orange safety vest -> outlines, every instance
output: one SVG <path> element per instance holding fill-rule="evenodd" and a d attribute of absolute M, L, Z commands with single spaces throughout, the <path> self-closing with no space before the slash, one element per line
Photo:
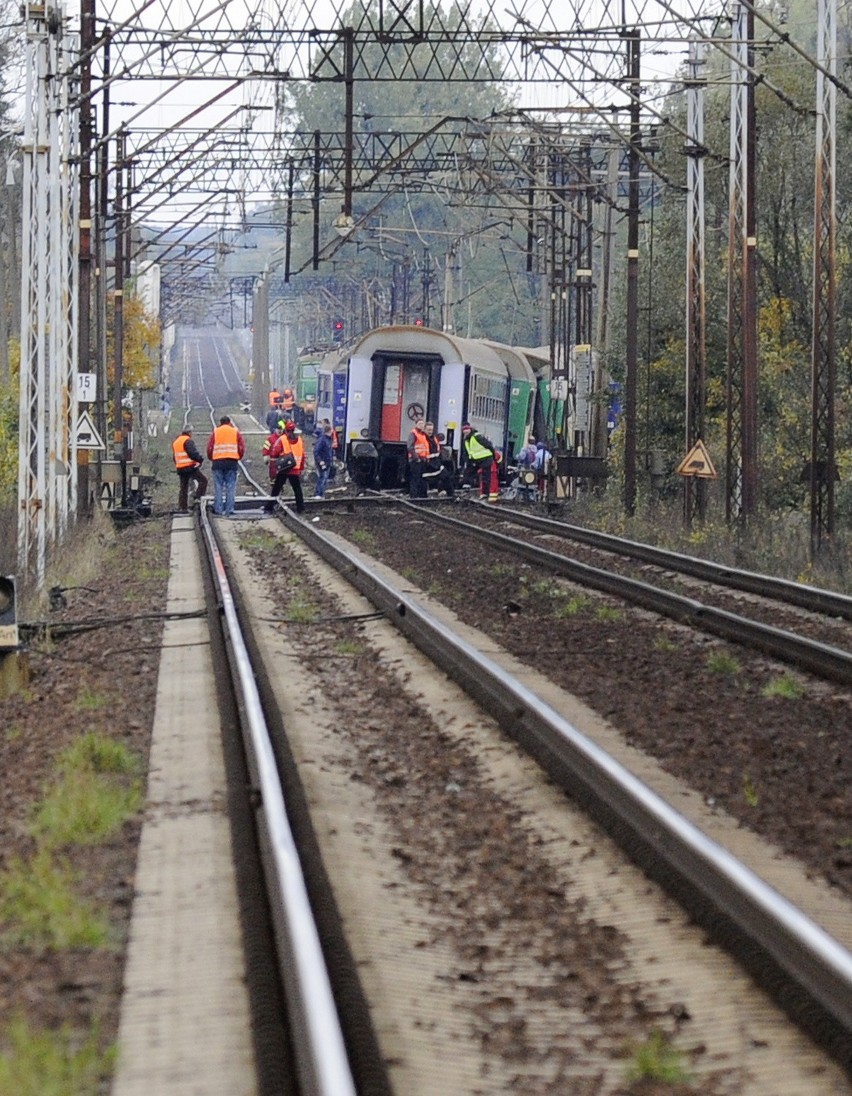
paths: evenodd
<path fill-rule="evenodd" d="M 418 457 L 425 460 L 429 457 L 430 451 L 429 436 L 422 432 L 415 429 L 411 431 L 415 440 L 414 447 L 414 451 L 409 458 Z"/>
<path fill-rule="evenodd" d="M 295 465 L 291 470 L 291 474 L 301 474 L 305 465 L 305 454 L 303 442 L 301 436 L 296 437 L 291 443 L 286 433 L 279 436 L 278 441 L 273 445 L 271 456 L 276 459 L 289 453 L 292 454 L 296 461 Z"/>
<path fill-rule="evenodd" d="M 281 402 L 281 405 L 284 410 L 291 410 L 295 404 L 295 397 L 293 391 L 290 389 L 285 389 L 283 395 Z"/>
<path fill-rule="evenodd" d="M 270 407 L 277 407 L 281 404 L 282 400 L 281 394 L 276 390 L 271 390 L 268 395 L 269 403 Z"/>
<path fill-rule="evenodd" d="M 213 461 L 224 459 L 239 460 L 238 437 L 237 428 L 231 424 L 221 424 L 214 429 L 214 442 L 212 456 Z"/>
<path fill-rule="evenodd" d="M 180 470 L 186 468 L 198 466 L 198 462 L 189 457 L 185 450 L 185 444 L 189 437 L 189 434 L 180 434 L 172 445 L 174 461 L 177 469 Z"/>

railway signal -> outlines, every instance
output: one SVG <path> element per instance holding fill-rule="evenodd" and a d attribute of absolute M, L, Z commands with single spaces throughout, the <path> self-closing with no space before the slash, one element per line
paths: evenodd
<path fill-rule="evenodd" d="M 333 322 L 332 329 L 332 337 L 334 342 L 338 343 L 342 342 L 344 330 L 344 323 L 342 319 L 337 319 Z"/>

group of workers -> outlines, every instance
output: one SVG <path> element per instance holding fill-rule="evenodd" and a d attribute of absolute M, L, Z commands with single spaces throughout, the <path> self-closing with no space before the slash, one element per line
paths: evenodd
<path fill-rule="evenodd" d="M 263 458 L 268 467 L 271 486 L 264 512 L 271 513 L 285 483 L 292 488 L 297 513 L 305 509 L 302 476 L 307 464 L 303 434 L 294 418 L 295 400 L 291 389 L 285 389 L 283 395 L 271 391 L 267 426 L 270 432 L 263 445 Z M 427 498 L 430 486 L 450 498 L 455 494 L 452 454 L 444 450 L 444 435 L 435 432 L 434 423 L 418 417 L 408 437 L 407 446 L 410 498 Z M 226 414 L 210 434 L 206 451 L 211 463 L 214 486 L 213 513 L 229 516 L 234 512 L 238 466 L 245 453 L 245 440 Z M 503 458 L 499 449 L 483 434 L 464 421 L 461 427 L 461 446 L 465 465 L 479 480 L 479 495 L 491 502 L 499 498 L 499 465 Z M 207 492 L 208 480 L 201 470 L 203 458 L 194 441 L 192 427 L 186 424 L 172 445 L 179 486 L 178 511 L 188 512 L 190 483 L 195 482 L 194 499 L 201 499 Z M 313 460 L 316 471 L 315 498 L 323 498 L 335 468 L 337 436 L 329 420 L 325 419 L 314 430 Z M 520 469 L 535 469 L 537 482 L 543 490 L 550 455 L 545 445 L 531 437 L 515 458 Z"/>
<path fill-rule="evenodd" d="M 301 479 L 306 466 L 306 456 L 302 433 L 293 419 L 284 417 L 281 411 L 276 409 L 276 417 L 263 446 L 263 458 L 268 467 L 271 484 L 270 497 L 263 510 L 272 513 L 277 498 L 286 483 L 292 488 L 297 512 L 304 512 L 304 496 Z M 211 433 L 207 445 L 206 454 L 211 463 L 214 488 L 213 514 L 228 516 L 234 513 L 237 477 L 239 462 L 245 454 L 245 439 L 226 414 Z M 189 512 L 189 483 L 195 483 L 194 501 L 205 496 L 209 482 L 201 469 L 204 459 L 193 438 L 193 426 L 185 425 L 172 445 L 174 462 L 179 479 L 178 511 L 182 513 Z M 313 458 L 317 474 L 315 497 L 323 498 L 335 464 L 336 434 L 328 420 L 323 420 L 314 432 Z"/>

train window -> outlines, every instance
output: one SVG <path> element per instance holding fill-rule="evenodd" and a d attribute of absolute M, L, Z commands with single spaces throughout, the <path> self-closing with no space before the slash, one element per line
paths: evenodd
<path fill-rule="evenodd" d="M 473 389 L 471 401 L 472 417 L 489 422 L 502 422 L 506 413 L 505 385 L 502 379 L 475 374 L 473 378 Z"/>

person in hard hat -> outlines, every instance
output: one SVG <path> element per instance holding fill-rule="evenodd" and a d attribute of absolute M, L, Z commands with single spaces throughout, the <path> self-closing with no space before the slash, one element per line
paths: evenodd
<path fill-rule="evenodd" d="M 264 507 L 264 513 L 273 513 L 275 505 L 275 500 L 279 495 L 285 482 L 289 483 L 293 491 L 297 513 L 301 513 L 305 510 L 301 479 L 301 475 L 305 466 L 305 452 L 301 434 L 297 430 L 296 425 L 291 419 L 284 422 L 284 429 L 279 435 L 270 452 L 270 458 L 277 462 L 277 472 L 270 494 L 270 499 Z"/>
<path fill-rule="evenodd" d="M 211 434 L 207 446 L 207 454 L 211 461 L 214 484 L 214 499 L 213 514 L 231 516 L 235 508 L 235 500 L 236 486 L 239 463 L 245 452 L 245 442 L 240 432 L 233 424 L 229 416 L 223 415 Z"/>
<path fill-rule="evenodd" d="M 193 501 L 201 498 L 206 494 L 208 479 L 200 470 L 204 460 L 193 439 L 193 428 L 186 424 L 172 445 L 174 462 L 179 480 L 179 491 L 178 510 L 182 513 L 188 513 L 188 495 L 190 482 L 194 480 L 195 486 Z"/>

